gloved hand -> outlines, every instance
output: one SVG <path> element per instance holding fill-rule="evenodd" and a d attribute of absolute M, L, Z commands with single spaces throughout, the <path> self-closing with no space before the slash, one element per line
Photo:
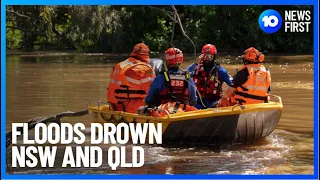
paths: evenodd
<path fill-rule="evenodd" d="M 269 102 L 271 98 L 270 99 L 270 94 L 267 94 L 266 103 L 268 103 Z"/>
<path fill-rule="evenodd" d="M 204 57 L 204 54 L 201 54 L 197 59 L 196 63 L 197 61 L 197 64 L 200 64 Z"/>
<path fill-rule="evenodd" d="M 218 105 L 218 107 L 225 107 L 231 105 L 229 103 L 229 99 L 224 97 L 223 97 L 219 100 Z"/>
<path fill-rule="evenodd" d="M 144 106 L 142 106 L 138 108 L 137 113 L 137 114 L 142 115 L 143 115 L 148 111 L 146 111 L 148 107 L 148 105 Z"/>
<path fill-rule="evenodd" d="M 218 104 L 220 100 L 217 100 L 215 101 L 210 105 L 214 108 L 217 108 L 218 106 Z"/>

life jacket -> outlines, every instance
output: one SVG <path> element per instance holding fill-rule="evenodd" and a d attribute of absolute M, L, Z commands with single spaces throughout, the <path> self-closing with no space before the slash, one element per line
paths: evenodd
<path fill-rule="evenodd" d="M 159 104 L 164 104 L 168 102 L 177 102 L 182 103 L 187 105 L 189 104 L 189 100 L 188 93 L 189 95 L 188 88 L 188 82 L 190 78 L 190 74 L 186 71 L 182 73 L 175 73 L 171 72 L 169 73 L 165 71 L 164 73 L 165 79 L 165 88 L 160 92 L 159 93 Z"/>
<path fill-rule="evenodd" d="M 156 117 L 163 117 L 167 115 L 168 114 L 174 114 L 184 112 L 194 111 L 198 110 L 198 109 L 192 106 L 176 102 L 167 102 L 167 103 L 159 105 L 158 107 L 153 108 L 149 108 L 145 106 L 139 108 L 138 114 L 142 115 L 146 115 Z"/>
<path fill-rule="evenodd" d="M 266 69 L 263 65 L 259 64 L 247 64 L 242 67 L 242 69 L 248 68 L 247 69 L 249 74 L 248 79 L 243 85 L 236 88 L 236 92 L 234 94 L 231 98 L 231 105 L 238 104 L 249 104 L 262 103 L 267 102 L 267 97 L 268 89 L 271 83 L 271 78 L 270 71 Z"/>
<path fill-rule="evenodd" d="M 152 68 L 150 65 L 140 61 L 135 58 L 131 57 L 126 60 L 117 64 L 118 65 L 114 66 L 113 71 L 110 77 L 110 83 L 108 89 L 107 95 L 108 101 L 109 103 L 120 104 L 129 100 L 135 99 L 139 99 L 143 100 L 146 96 L 148 90 L 153 78 L 149 77 L 142 79 L 136 79 L 127 75 L 126 74 L 127 71 L 132 68 L 139 65 L 143 68 L 142 71 L 149 71 L 153 72 Z"/>
<path fill-rule="evenodd" d="M 218 71 L 220 67 L 220 65 L 216 63 L 209 73 L 208 73 L 205 71 L 202 63 L 200 63 L 197 68 L 196 71 L 196 72 L 193 76 L 194 82 L 200 94 L 202 99 L 213 100 L 220 99 L 222 95 L 222 83 L 219 79 Z"/>

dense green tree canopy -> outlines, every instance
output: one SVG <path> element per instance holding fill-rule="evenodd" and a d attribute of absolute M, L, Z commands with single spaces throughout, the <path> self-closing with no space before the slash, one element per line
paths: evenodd
<path fill-rule="evenodd" d="M 30 51 L 37 49 L 46 50 L 78 50 L 82 52 L 114 52 L 112 53 L 130 52 L 134 44 L 142 41 L 148 44 L 152 51 L 163 51 L 171 45 L 169 43 L 171 38 L 173 21 L 167 14 L 171 14 L 171 10 L 169 6 L 158 6 L 154 7 L 146 6 L 7 6 L 7 11 L 6 15 L 7 21 L 6 44 L 8 49 L 14 49 L 19 48 Z M 247 47 L 254 46 L 263 51 L 301 53 L 313 53 L 313 27 L 309 33 L 286 33 L 282 30 L 273 34 L 266 34 L 260 29 L 257 21 L 260 15 L 263 10 L 272 8 L 281 13 L 289 9 L 309 9 L 313 12 L 312 6 L 176 6 L 184 28 L 186 32 L 195 43 L 199 52 L 201 47 L 206 43 L 212 43 L 216 45 L 218 50 L 232 50 L 241 51 Z M 178 26 L 175 26 L 174 33 L 175 33 L 174 42 L 175 46 L 179 47 L 185 52 L 193 53 L 193 49 L 192 44 L 183 35 Z M 281 14 L 283 18 L 285 14 Z"/>

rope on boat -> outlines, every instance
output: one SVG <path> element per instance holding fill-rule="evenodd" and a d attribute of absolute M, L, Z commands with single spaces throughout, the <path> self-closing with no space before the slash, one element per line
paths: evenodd
<path fill-rule="evenodd" d="M 232 111 L 237 107 L 240 107 L 242 111 L 243 110 L 246 109 L 244 108 L 246 107 L 240 104 L 235 104 L 234 106 L 233 104 Z"/>

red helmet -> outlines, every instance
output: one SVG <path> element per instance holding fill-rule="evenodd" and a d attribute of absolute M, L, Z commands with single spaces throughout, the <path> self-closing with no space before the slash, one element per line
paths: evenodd
<path fill-rule="evenodd" d="M 203 46 L 201 53 L 204 54 L 216 55 L 217 54 L 217 50 L 215 46 L 211 44 L 207 44 Z"/>
<path fill-rule="evenodd" d="M 252 47 L 248 48 L 248 49 L 244 51 L 244 53 L 242 57 L 247 61 L 252 62 L 258 62 L 260 63 L 264 61 L 264 55 L 256 49 L 253 47 Z"/>
<path fill-rule="evenodd" d="M 207 44 L 203 46 L 200 57 L 199 56 L 199 61 L 207 62 L 212 61 L 214 60 L 217 53 L 217 50 L 215 46 L 211 44 Z"/>
<path fill-rule="evenodd" d="M 167 64 L 172 65 L 180 65 L 183 61 L 183 54 L 181 50 L 177 48 L 169 48 L 169 49 L 165 51 L 165 53 L 164 58 Z"/>
<path fill-rule="evenodd" d="M 149 54 L 150 51 L 148 46 L 147 45 L 143 43 L 139 43 L 134 46 L 133 50 L 130 55 L 131 56 L 135 56 L 137 57 L 141 60 L 147 63 L 150 61 Z"/>

